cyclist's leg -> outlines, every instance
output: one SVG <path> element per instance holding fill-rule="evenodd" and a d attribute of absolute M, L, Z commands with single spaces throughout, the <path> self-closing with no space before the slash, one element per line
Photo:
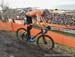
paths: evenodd
<path fill-rule="evenodd" d="M 28 41 L 31 37 L 30 29 L 31 30 L 32 29 L 32 25 L 28 25 L 30 26 L 27 26 L 27 33 L 28 37 L 27 35 L 27 39 Z"/>
<path fill-rule="evenodd" d="M 30 31 L 32 28 L 32 17 L 28 16 L 26 16 L 27 20 L 27 40 L 32 41 L 32 40 L 31 36 Z"/>

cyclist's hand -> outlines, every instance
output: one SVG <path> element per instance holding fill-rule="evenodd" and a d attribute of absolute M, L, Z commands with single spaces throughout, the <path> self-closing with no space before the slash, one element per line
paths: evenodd
<path fill-rule="evenodd" d="M 51 30 L 51 27 L 49 26 L 45 27 L 49 30 Z"/>
<path fill-rule="evenodd" d="M 43 28 L 43 33 L 47 33 L 48 29 L 46 27 L 44 30 Z"/>

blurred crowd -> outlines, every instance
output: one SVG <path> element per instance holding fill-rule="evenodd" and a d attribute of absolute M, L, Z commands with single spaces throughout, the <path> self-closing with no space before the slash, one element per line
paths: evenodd
<path fill-rule="evenodd" d="M 46 11 L 45 9 L 43 15 L 44 13 L 44 17 L 48 23 L 58 24 L 65 25 L 75 26 L 75 15 L 74 14 L 72 15 L 64 13 L 62 14 L 57 13 L 49 12 L 50 11 L 46 9 Z M 24 19 L 24 17 L 25 17 L 23 13 L 19 15 L 21 16 L 20 17 L 18 16 L 17 15 L 16 19 Z"/>
<path fill-rule="evenodd" d="M 46 10 L 45 18 L 47 22 L 50 21 L 52 21 L 50 23 L 58 24 L 67 25 L 74 26 L 75 24 L 75 15 L 70 15 L 64 14 L 52 13 L 48 13 Z"/>

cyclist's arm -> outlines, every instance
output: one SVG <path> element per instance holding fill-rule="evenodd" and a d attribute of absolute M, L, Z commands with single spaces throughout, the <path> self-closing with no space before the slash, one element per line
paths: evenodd
<path fill-rule="evenodd" d="M 46 22 L 45 18 L 43 16 L 42 18 L 44 28 L 45 27 L 49 26 L 48 25 Z"/>
<path fill-rule="evenodd" d="M 37 16 L 37 20 L 38 24 L 39 25 L 41 29 L 43 29 L 47 26 L 45 21 L 46 20 L 41 19 L 41 16 Z M 42 20 L 44 22 L 41 23 L 40 21 Z"/>

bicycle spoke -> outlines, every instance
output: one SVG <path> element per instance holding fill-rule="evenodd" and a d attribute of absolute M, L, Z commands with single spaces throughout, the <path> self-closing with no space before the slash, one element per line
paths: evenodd
<path fill-rule="evenodd" d="M 48 36 L 40 36 L 37 41 L 38 46 L 42 49 L 48 50 L 53 48 L 54 47 L 54 43 L 52 39 Z"/>
<path fill-rule="evenodd" d="M 26 35 L 26 30 L 23 28 L 19 28 L 21 29 L 18 29 L 16 33 L 17 37 L 18 40 L 21 41 L 25 41 Z"/>

